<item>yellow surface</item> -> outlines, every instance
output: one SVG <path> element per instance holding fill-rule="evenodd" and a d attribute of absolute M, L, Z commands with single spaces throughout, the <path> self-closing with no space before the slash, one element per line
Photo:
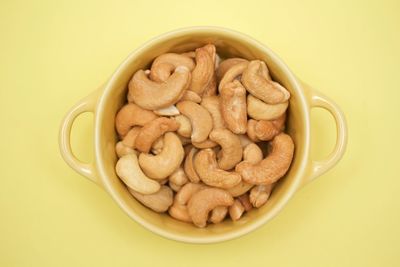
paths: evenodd
<path fill-rule="evenodd" d="M 400 266 L 399 161 L 398 157 L 400 128 L 398 123 L 399 105 L 400 34 L 398 30 L 400 6 L 399 1 L 336 1 L 322 3 L 318 1 L 202 1 L 179 3 L 175 1 L 108 1 L 1 1 L 0 6 L 0 124 L 1 159 L 0 214 L 0 266 L 284 266 Z M 333 99 L 347 115 L 349 130 L 348 150 L 343 159 L 335 168 L 298 192 L 283 211 L 276 218 L 260 229 L 242 238 L 214 245 L 189 245 L 163 239 L 142 228 L 123 213 L 105 192 L 70 169 L 63 161 L 58 151 L 57 136 L 60 119 L 73 104 L 103 83 L 129 52 L 150 38 L 169 30 L 191 25 L 213 25 L 229 27 L 247 33 L 272 48 L 298 76 Z M 334 130 L 332 119 L 325 112 L 315 111 L 312 116 L 313 154 L 315 158 L 323 158 L 333 146 Z M 84 160 L 90 160 L 92 125 L 89 115 L 78 119 L 73 135 L 74 149 Z"/>

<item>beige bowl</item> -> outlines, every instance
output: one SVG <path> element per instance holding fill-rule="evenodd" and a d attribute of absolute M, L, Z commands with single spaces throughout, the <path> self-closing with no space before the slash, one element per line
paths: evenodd
<path fill-rule="evenodd" d="M 264 224 L 278 213 L 298 189 L 334 166 L 340 159 L 344 153 L 347 139 L 347 130 L 344 116 L 338 107 L 329 99 L 298 80 L 288 68 L 270 49 L 246 35 L 228 29 L 213 27 L 192 27 L 178 30 L 164 34 L 149 41 L 136 50 L 120 65 L 111 78 L 103 87 L 80 101 L 70 110 L 62 122 L 59 141 L 61 153 L 65 161 L 75 170 L 88 178 L 106 190 L 118 204 L 131 218 L 151 231 L 169 239 L 192 243 L 212 243 L 236 238 L 252 231 Z M 234 222 L 227 220 L 220 224 L 210 225 L 204 229 L 197 228 L 190 224 L 180 222 L 164 214 L 158 214 L 144 207 L 132 197 L 125 186 L 116 175 L 114 168 L 117 160 L 114 148 L 117 138 L 114 128 L 114 117 L 126 99 L 127 85 L 133 73 L 139 69 L 149 67 L 150 62 L 158 55 L 168 52 L 184 52 L 201 46 L 207 43 L 212 43 L 216 45 L 219 54 L 223 57 L 241 57 L 249 59 L 260 59 L 266 62 L 274 79 L 284 85 L 291 93 L 287 130 L 294 140 L 296 146 L 294 158 L 290 169 L 285 177 L 281 179 L 267 204 L 246 214 L 241 220 Z M 313 161 L 310 157 L 310 110 L 314 107 L 321 107 L 330 112 L 336 121 L 337 137 L 335 148 L 328 158 L 322 161 Z M 70 143 L 70 133 L 72 124 L 76 117 L 83 112 L 93 112 L 95 120 L 94 127 L 94 162 L 88 164 L 80 162 L 72 153 Z"/>

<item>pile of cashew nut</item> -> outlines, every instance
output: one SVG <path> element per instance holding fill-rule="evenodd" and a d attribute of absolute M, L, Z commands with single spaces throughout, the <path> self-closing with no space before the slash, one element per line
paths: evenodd
<path fill-rule="evenodd" d="M 285 175 L 291 164 L 294 151 L 294 144 L 291 137 L 285 133 L 286 110 L 289 104 L 290 92 L 280 84 L 272 80 L 265 62 L 258 60 L 248 60 L 241 58 L 230 58 L 223 60 L 217 55 L 215 45 L 208 44 L 195 50 L 181 54 L 175 53 L 166 53 L 155 58 L 149 70 L 139 70 L 134 73 L 128 87 L 127 103 L 120 109 L 115 118 L 115 124 L 119 139 L 115 149 L 119 159 L 116 165 L 116 172 L 134 198 L 147 207 L 156 212 L 166 212 L 175 219 L 193 224 L 198 227 L 204 227 L 209 223 L 220 223 L 228 216 L 234 221 L 239 220 L 244 214 L 254 208 L 259 208 L 267 202 L 276 182 Z"/>

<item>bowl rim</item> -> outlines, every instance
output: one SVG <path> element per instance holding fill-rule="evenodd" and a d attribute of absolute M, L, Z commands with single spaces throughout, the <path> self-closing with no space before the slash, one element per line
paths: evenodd
<path fill-rule="evenodd" d="M 267 46 L 246 34 L 230 29 L 222 27 L 210 26 L 195 26 L 189 27 L 181 28 L 164 33 L 150 39 L 132 51 L 116 69 L 104 87 L 103 91 L 100 95 L 97 105 L 95 114 L 94 133 L 94 157 L 96 168 L 102 184 L 106 190 L 128 216 L 148 230 L 168 239 L 188 243 L 195 243 L 200 244 L 221 242 L 237 238 L 253 231 L 257 229 L 273 218 L 279 213 L 301 185 L 302 179 L 307 169 L 307 164 L 309 156 L 310 144 L 310 114 L 305 93 L 300 82 L 284 62 Z M 240 39 L 251 46 L 256 47 L 270 56 L 273 61 L 277 64 L 297 92 L 297 99 L 304 113 L 304 147 L 297 173 L 294 176 L 294 181 L 289 188 L 287 193 L 278 201 L 270 211 L 252 223 L 242 226 L 234 231 L 212 236 L 205 235 L 196 237 L 186 236 L 182 234 L 169 233 L 168 229 L 160 228 L 145 220 L 136 214 L 131 212 L 119 197 L 107 177 L 105 169 L 102 163 L 103 159 L 101 149 L 101 136 L 98 129 L 100 124 L 103 120 L 104 114 L 103 110 L 107 100 L 111 95 L 113 86 L 120 76 L 122 71 L 126 68 L 133 58 L 138 57 L 145 50 L 147 46 L 157 43 L 164 42 L 182 35 L 189 35 L 195 33 L 205 33 L 217 35 L 228 35 L 234 39 Z"/>

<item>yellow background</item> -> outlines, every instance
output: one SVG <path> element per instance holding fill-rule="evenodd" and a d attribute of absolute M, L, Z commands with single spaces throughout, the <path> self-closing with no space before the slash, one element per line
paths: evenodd
<path fill-rule="evenodd" d="M 400 1 L 216 1 L 33 1 L 1 0 L 0 5 L 0 163 L 0 266 L 281 266 L 400 266 L 400 181 L 399 168 L 400 26 Z M 349 127 L 348 149 L 342 161 L 332 170 L 298 192 L 282 212 L 273 220 L 258 230 L 239 239 L 212 245 L 190 245 L 167 240 L 149 232 L 127 217 L 103 190 L 76 173 L 63 162 L 59 153 L 57 139 L 59 123 L 70 106 L 105 82 L 128 53 L 152 37 L 176 28 L 195 25 L 211 25 L 224 26 L 249 34 L 274 50 L 297 75 L 336 101 L 346 114 Z M 312 113 L 313 158 L 323 158 L 331 150 L 335 136 L 333 121 L 326 111 L 316 110 Z M 73 147 L 83 160 L 91 160 L 92 115 L 83 115 L 78 120 L 73 135 Z"/>

